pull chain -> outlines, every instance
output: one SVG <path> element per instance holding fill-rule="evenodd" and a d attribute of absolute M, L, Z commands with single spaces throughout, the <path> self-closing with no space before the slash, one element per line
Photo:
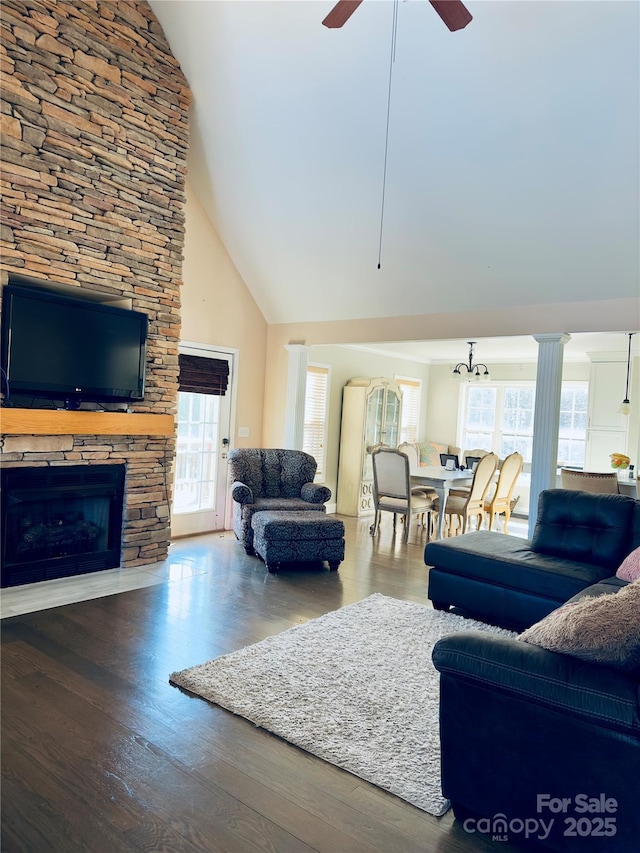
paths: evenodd
<path fill-rule="evenodd" d="M 395 57 L 397 34 L 398 0 L 394 0 L 390 60 L 389 70 L 388 95 L 386 125 L 382 190 L 380 224 L 378 261 L 377 268 L 381 269 L 381 255 L 383 232 L 387 168 L 389 133 L 392 80 L 393 68 L 395 61 Z"/>

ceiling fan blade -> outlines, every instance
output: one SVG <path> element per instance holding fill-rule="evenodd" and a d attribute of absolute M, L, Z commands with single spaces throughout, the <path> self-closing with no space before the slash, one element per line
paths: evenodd
<path fill-rule="evenodd" d="M 430 3 L 449 29 L 451 31 L 455 31 L 464 28 L 472 20 L 472 16 L 460 0 L 430 0 Z"/>
<path fill-rule="evenodd" d="M 340 0 L 329 13 L 321 23 L 328 28 L 338 28 L 342 27 L 355 11 L 363 0 Z"/>

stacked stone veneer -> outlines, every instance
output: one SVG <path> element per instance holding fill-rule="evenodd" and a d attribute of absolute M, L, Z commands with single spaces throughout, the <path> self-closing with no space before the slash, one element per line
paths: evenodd
<path fill-rule="evenodd" d="M 174 414 L 177 400 L 177 360 L 180 325 L 180 293 L 183 247 L 189 89 L 148 4 L 140 2 L 89 0 L 33 2 L 1 0 L 1 103 L 2 163 L 1 272 L 3 285 L 14 275 L 127 297 L 133 309 L 147 312 L 149 320 L 145 400 L 132 406 L 134 412 Z M 123 547 L 123 566 L 153 562 L 165 558 L 169 540 L 169 475 L 175 451 L 175 439 L 139 436 L 11 436 L 5 436 L 1 459 L 2 465 L 23 466 L 125 462 L 127 469 Z"/>

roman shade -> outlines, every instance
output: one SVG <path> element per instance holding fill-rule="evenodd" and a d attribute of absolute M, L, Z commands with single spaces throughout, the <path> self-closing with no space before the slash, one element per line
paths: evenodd
<path fill-rule="evenodd" d="M 183 354 L 179 354 L 179 391 L 224 396 L 228 387 L 229 366 L 226 360 Z"/>

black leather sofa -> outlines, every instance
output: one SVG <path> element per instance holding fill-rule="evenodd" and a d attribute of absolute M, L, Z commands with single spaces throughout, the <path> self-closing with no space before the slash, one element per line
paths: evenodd
<path fill-rule="evenodd" d="M 481 833 L 515 842 L 531 841 L 556 851 L 627 853 L 640 849 L 640 672 L 624 672 L 502 636 L 472 631 L 448 635 L 434 646 L 433 661 L 440 674 L 440 727 L 443 795 L 451 800 L 454 812 L 466 832 Z M 514 543 L 511 561 L 508 550 L 498 548 L 498 568 L 491 573 L 486 536 L 479 532 L 450 541 L 464 541 L 460 563 L 446 563 L 461 585 L 436 586 L 436 596 L 450 590 L 454 603 L 477 612 L 470 597 L 482 582 L 481 613 L 506 616 L 508 603 L 515 602 L 520 623 L 528 625 L 550 612 L 553 602 L 618 591 L 627 584 L 614 576 L 623 557 L 639 544 L 640 503 L 628 497 L 586 495 L 555 490 L 542 494 L 538 523 L 556 526 L 536 532 L 531 543 Z M 483 537 L 479 557 L 486 579 L 469 569 L 472 537 Z M 574 561 L 544 552 L 552 548 L 560 552 L 574 547 L 582 559 Z M 615 540 L 609 539 L 612 512 L 625 520 Z M 509 584 L 510 597 L 500 598 L 500 578 Z M 562 597 L 573 584 L 583 587 L 575 596 Z M 574 510 L 584 508 L 584 524 L 577 524 Z M 500 601 L 494 608 L 488 601 L 492 589 Z M 583 561 L 586 553 L 592 561 L 598 553 L 599 564 Z M 554 558 L 558 576 L 556 585 L 552 579 Z M 609 575 L 591 584 L 594 574 Z M 443 552 L 428 548 L 430 558 Z M 527 582 L 516 579 L 522 570 Z"/>
<path fill-rule="evenodd" d="M 502 636 L 470 631 L 453 634 L 436 643 L 432 659 L 440 674 L 440 734 L 443 795 L 451 800 L 454 813 L 467 832 L 481 832 L 515 842 L 527 840 L 557 851 L 630 853 L 640 848 L 640 673 L 629 674 Z M 607 581 L 585 590 L 580 596 L 614 591 L 624 585 L 624 581 Z"/>
<path fill-rule="evenodd" d="M 542 491 L 539 499 L 537 519 L 532 540 L 522 539 L 492 531 L 480 531 L 427 543 L 424 554 L 425 563 L 429 565 L 428 596 L 436 609 L 447 609 L 451 606 L 469 612 L 483 620 L 508 627 L 523 628 L 535 623 L 582 590 L 613 575 L 625 556 L 640 545 L 640 502 L 624 495 L 603 495 L 559 489 Z"/>

